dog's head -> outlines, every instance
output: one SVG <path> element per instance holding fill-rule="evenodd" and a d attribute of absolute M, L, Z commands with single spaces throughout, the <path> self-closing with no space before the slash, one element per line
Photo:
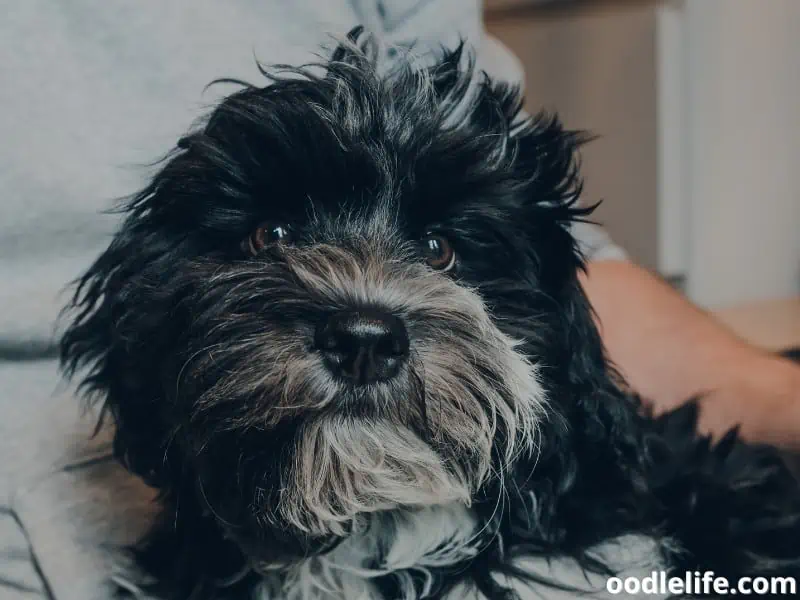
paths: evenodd
<path fill-rule="evenodd" d="M 374 512 L 473 501 L 488 482 L 501 480 L 519 455 L 534 453 L 547 395 L 564 382 L 579 384 L 581 368 L 573 368 L 576 333 L 583 335 L 592 321 L 575 277 L 581 264 L 568 225 L 584 212 L 574 205 L 580 189 L 574 154 L 581 137 L 545 115 L 523 119 L 517 92 L 464 69 L 461 51 L 446 55 L 433 69 L 405 67 L 381 76 L 362 47 L 342 45 L 322 72 L 300 70 L 274 77 L 269 87 L 246 87 L 226 99 L 199 129 L 183 138 L 149 186 L 126 206 L 127 216 L 112 243 L 81 280 L 73 307 L 77 313 L 62 342 L 63 357 L 68 370 L 89 366 L 86 385 L 102 397 L 117 426 L 115 449 L 130 469 L 186 506 L 196 504 L 255 559 L 269 562 L 283 554 L 315 552 L 349 533 L 361 518 Z"/>

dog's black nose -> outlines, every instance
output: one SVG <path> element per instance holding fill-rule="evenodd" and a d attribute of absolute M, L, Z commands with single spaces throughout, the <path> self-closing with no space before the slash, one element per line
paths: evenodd
<path fill-rule="evenodd" d="M 358 385 L 388 380 L 396 375 L 409 354 L 409 339 L 403 322 L 397 317 L 377 311 L 353 311 L 336 313 L 317 328 L 315 336 L 315 347 L 324 356 L 327 366 L 336 374 Z"/>

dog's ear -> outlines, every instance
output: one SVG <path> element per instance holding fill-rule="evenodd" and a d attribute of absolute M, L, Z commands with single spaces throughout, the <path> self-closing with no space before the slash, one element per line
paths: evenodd
<path fill-rule="evenodd" d="M 557 115 L 542 112 L 521 122 L 514 136 L 516 143 L 515 169 L 524 183 L 525 212 L 535 246 L 546 251 L 547 259 L 538 261 L 539 276 L 546 279 L 548 283 L 557 284 L 563 277 L 570 277 L 584 267 L 584 259 L 572 232 L 573 223 L 587 221 L 599 204 L 587 202 L 583 197 L 583 180 L 581 174 L 580 148 L 593 137 L 585 131 L 566 129 Z"/>
<path fill-rule="evenodd" d="M 147 348 L 148 344 L 157 344 L 157 340 L 131 336 L 139 328 L 141 319 L 150 318 L 154 323 L 163 316 L 135 310 L 136 297 L 131 294 L 131 282 L 139 277 L 145 267 L 169 260 L 169 252 L 163 239 L 156 232 L 146 233 L 137 215 L 130 214 L 110 245 L 78 281 L 71 301 L 61 315 L 68 324 L 60 344 L 62 369 L 69 378 L 81 377 L 80 385 L 91 406 L 100 406 L 98 430 L 110 414 L 116 427 L 114 442 L 114 454 L 132 471 L 149 483 L 158 486 L 166 460 L 164 444 L 168 436 L 161 418 L 160 390 L 153 386 L 153 378 L 141 375 L 155 373 L 156 364 L 143 364 L 143 360 L 156 361 L 157 348 Z M 132 320 L 137 320 L 136 327 L 129 326 Z"/>
<path fill-rule="evenodd" d="M 583 184 L 581 175 L 579 149 L 592 138 L 587 132 L 567 130 L 557 116 L 543 112 L 521 122 L 515 134 L 515 169 L 519 180 L 524 181 L 522 197 L 528 243 L 534 267 L 539 301 L 544 304 L 540 312 L 551 315 L 555 322 L 551 324 L 553 337 L 545 354 L 563 373 L 564 383 L 581 388 L 591 397 L 590 389 L 607 385 L 609 380 L 616 380 L 617 376 L 607 360 L 592 308 L 578 277 L 586 267 L 585 258 L 573 233 L 573 226 L 576 222 L 589 220 L 597 204 L 588 203 L 582 198 Z"/>

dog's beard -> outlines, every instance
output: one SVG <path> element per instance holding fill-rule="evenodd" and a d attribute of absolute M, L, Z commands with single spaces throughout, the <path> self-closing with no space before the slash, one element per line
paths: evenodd
<path fill-rule="evenodd" d="M 405 506 L 413 507 L 445 504 L 452 501 L 469 502 L 471 489 L 468 473 L 458 465 L 454 457 L 442 456 L 412 431 L 389 420 L 366 420 L 338 415 L 318 420 L 300 431 L 295 460 L 287 472 L 285 492 L 278 510 L 285 521 L 300 530 L 313 535 L 326 534 L 343 535 L 350 532 L 354 516 Z"/>
<path fill-rule="evenodd" d="M 544 402 L 535 367 L 517 350 L 517 343 L 496 327 L 477 293 L 406 257 L 386 239 L 380 242 L 352 241 L 346 247 L 323 242 L 294 247 L 277 247 L 264 256 L 220 269 L 219 264 L 196 262 L 183 271 L 192 318 L 186 338 L 189 346 L 177 380 L 177 399 L 190 413 L 183 433 L 198 456 L 223 452 L 214 446 L 233 438 L 218 433 L 259 433 L 272 466 L 245 478 L 238 470 L 249 448 L 226 449 L 224 453 L 240 459 L 229 467 L 228 481 L 252 487 L 250 511 L 256 522 L 295 530 L 308 538 L 347 535 L 359 517 L 378 511 L 445 504 L 456 500 L 467 504 L 491 474 L 500 475 L 519 453 L 533 451 L 538 414 Z M 411 342 L 410 359 L 392 380 L 355 387 L 330 375 L 321 358 L 308 347 L 316 322 L 328 313 L 376 306 L 404 320 Z"/>

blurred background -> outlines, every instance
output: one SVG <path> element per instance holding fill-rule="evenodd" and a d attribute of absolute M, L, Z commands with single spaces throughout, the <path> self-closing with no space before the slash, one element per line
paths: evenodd
<path fill-rule="evenodd" d="M 601 137 L 583 149 L 587 200 L 605 200 L 596 216 L 635 260 L 668 278 L 701 306 L 738 318 L 742 307 L 760 307 L 761 325 L 800 338 L 800 142 L 800 0 L 486 0 L 487 28 L 518 55 L 526 72 L 527 109 L 556 108 L 570 128 L 586 128 Z"/>

